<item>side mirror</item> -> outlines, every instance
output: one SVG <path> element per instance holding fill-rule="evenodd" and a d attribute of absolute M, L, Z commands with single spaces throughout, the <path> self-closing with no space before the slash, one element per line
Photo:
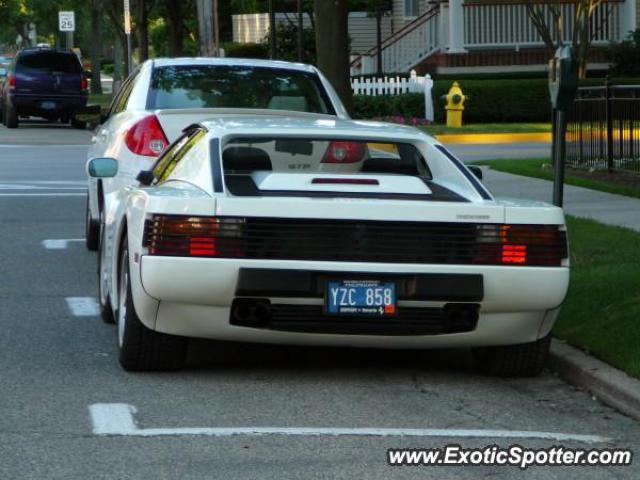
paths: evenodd
<path fill-rule="evenodd" d="M 467 167 L 481 182 L 483 179 L 483 172 L 481 168 L 477 166 L 469 165 Z"/>
<path fill-rule="evenodd" d="M 117 174 L 118 170 L 118 163 L 116 159 L 106 157 L 108 158 L 95 158 L 89 161 L 87 165 L 87 171 L 89 176 L 93 178 L 109 178 L 113 177 Z"/>

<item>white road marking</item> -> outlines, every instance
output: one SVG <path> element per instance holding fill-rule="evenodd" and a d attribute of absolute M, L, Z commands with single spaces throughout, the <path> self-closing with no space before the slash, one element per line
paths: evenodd
<path fill-rule="evenodd" d="M 42 243 L 45 249 L 54 250 L 62 250 L 67 248 L 69 242 L 82 242 L 86 240 L 82 238 L 80 239 L 51 239 L 43 240 Z"/>
<path fill-rule="evenodd" d="M 37 147 L 56 148 L 87 148 L 91 145 L 85 144 L 39 144 L 35 145 L 31 144 L 1 144 L 0 148 L 28 148 L 32 149 Z"/>
<path fill-rule="evenodd" d="M 608 443 L 610 438 L 594 435 L 585 435 L 549 432 L 470 429 L 420 429 L 386 428 L 339 428 L 293 427 L 237 427 L 215 428 L 137 428 L 133 414 L 137 411 L 134 406 L 123 403 L 99 403 L 88 406 L 94 434 L 101 436 L 132 436 L 145 437 L 168 436 L 207 436 L 222 437 L 238 435 L 254 436 L 265 435 L 306 436 L 378 436 L 386 437 L 397 436 L 426 437 L 491 438 L 524 439 L 536 439 L 560 441 L 573 441 L 587 443 Z"/>
<path fill-rule="evenodd" d="M 78 317 L 95 316 L 99 316 L 99 307 L 97 302 L 95 298 L 91 297 L 68 297 L 64 300 L 66 300 L 68 306 L 74 316 Z"/>
<path fill-rule="evenodd" d="M 86 197 L 86 193 L 60 193 L 57 192 L 53 193 L 0 193 L 0 197 Z"/>

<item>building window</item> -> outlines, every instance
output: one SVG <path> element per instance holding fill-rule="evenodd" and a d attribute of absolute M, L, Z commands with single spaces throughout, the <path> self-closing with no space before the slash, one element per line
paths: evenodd
<path fill-rule="evenodd" d="M 419 5 L 418 7 L 419 0 L 404 0 L 404 16 L 407 17 L 414 17 L 418 16 L 419 10 Z"/>

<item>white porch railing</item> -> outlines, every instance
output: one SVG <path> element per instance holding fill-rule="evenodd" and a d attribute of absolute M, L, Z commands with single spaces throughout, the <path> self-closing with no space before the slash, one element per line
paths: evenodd
<path fill-rule="evenodd" d="M 543 42 L 529 17 L 524 4 L 464 4 L 464 48 L 491 47 L 522 47 L 544 46 Z M 593 37 L 592 44 L 607 44 L 613 41 L 619 41 L 623 39 L 622 24 L 623 2 L 607 2 L 599 5 L 594 13 L 591 23 L 591 29 Z M 571 41 L 575 12 L 575 3 L 561 3 L 554 6 L 560 11 L 563 25 L 564 41 Z M 543 6 L 547 13 L 549 25 L 553 25 L 551 12 L 548 6 Z M 557 28 L 553 26 L 551 33 L 554 38 L 557 33 Z"/>
<path fill-rule="evenodd" d="M 406 72 L 427 57 L 440 50 L 439 27 L 439 7 L 436 6 L 426 12 L 415 20 L 393 34 L 382 42 L 382 64 L 384 72 Z M 377 72 L 377 47 L 374 47 L 364 54 L 356 58 L 352 64 L 352 74 L 371 74 Z"/>
<path fill-rule="evenodd" d="M 525 3 L 488 4 L 484 3 L 464 3 L 461 8 L 454 10 L 438 4 L 383 41 L 382 46 L 382 72 L 405 72 L 415 67 L 426 58 L 441 51 L 446 53 L 451 45 L 463 44 L 464 49 L 473 50 L 504 48 L 508 49 L 545 46 L 528 14 Z M 599 5 L 591 19 L 592 45 L 601 46 L 623 40 L 629 25 L 630 20 L 625 17 L 629 14 L 628 1 L 609 0 Z M 370 74 L 377 72 L 377 48 L 374 47 L 362 55 L 356 57 L 351 64 L 351 75 Z M 575 12 L 575 3 L 557 2 L 555 7 L 560 10 L 565 41 L 571 41 Z M 553 25 L 552 16 L 548 4 L 542 4 L 548 15 L 548 24 Z M 463 33 L 463 41 L 455 37 Z M 552 36 L 556 34 L 554 25 L 551 32 Z"/>

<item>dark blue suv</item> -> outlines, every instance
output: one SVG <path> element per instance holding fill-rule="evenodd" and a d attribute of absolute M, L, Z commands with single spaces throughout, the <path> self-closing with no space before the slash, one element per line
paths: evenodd
<path fill-rule="evenodd" d="M 9 128 L 18 128 L 19 117 L 28 116 L 42 117 L 52 121 L 70 122 L 75 127 L 84 128 L 85 123 L 77 120 L 74 114 L 86 106 L 88 93 L 88 81 L 77 55 L 72 51 L 47 48 L 28 48 L 19 52 L 11 64 L 2 88 L 0 102 L 3 124 Z"/>

